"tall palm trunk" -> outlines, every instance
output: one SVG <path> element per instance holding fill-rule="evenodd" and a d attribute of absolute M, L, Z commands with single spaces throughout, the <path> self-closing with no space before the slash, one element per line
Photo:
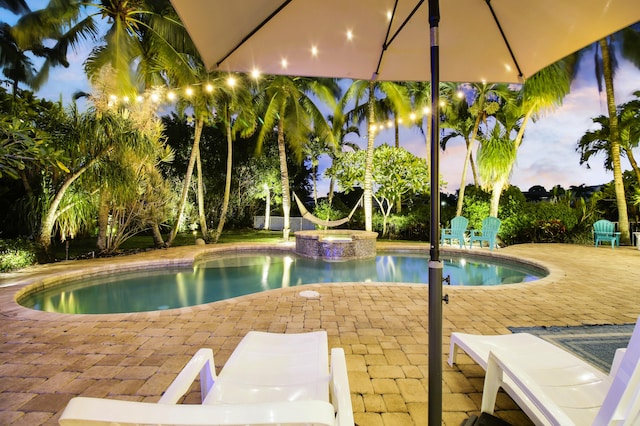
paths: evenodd
<path fill-rule="evenodd" d="M 397 115 L 394 114 L 394 134 L 395 146 L 396 148 L 400 148 L 399 128 L 399 120 L 397 116 Z"/>
<path fill-rule="evenodd" d="M 280 166 L 282 189 L 282 205 L 284 218 L 283 231 L 283 239 L 288 242 L 290 231 L 290 216 L 291 202 L 286 152 L 284 136 L 284 120 L 279 120 L 278 127 L 278 146 Z M 279 116 L 284 116 L 284 113 Z"/>
<path fill-rule="evenodd" d="M 426 162 L 427 164 L 431 164 L 430 162 L 431 148 L 431 120 L 429 119 L 429 115 L 425 115 L 426 125 L 425 137 L 426 153 Z"/>
<path fill-rule="evenodd" d="M 395 115 L 394 113 L 394 127 L 395 135 L 394 133 L 395 139 L 395 146 L 396 148 L 400 148 L 399 132 L 399 120 L 396 113 Z M 397 213 L 401 213 L 402 209 L 402 197 L 399 197 L 396 201 L 396 207 L 395 205 L 396 211 Z"/>
<path fill-rule="evenodd" d="M 312 167 L 312 178 L 313 194 L 314 204 L 317 208 L 318 204 L 318 200 L 317 181 L 317 166 L 314 164 Z"/>
<path fill-rule="evenodd" d="M 265 220 L 263 229 L 265 230 L 269 230 L 270 228 L 270 222 L 271 200 L 271 193 L 269 188 L 267 186 L 267 192 L 265 202 Z"/>
<path fill-rule="evenodd" d="M 152 237 L 153 237 L 154 245 L 156 248 L 160 248 L 165 246 L 165 245 L 158 221 L 154 221 L 151 225 Z"/>
<path fill-rule="evenodd" d="M 633 154 L 632 149 L 628 148 L 624 148 L 624 150 L 626 154 L 630 164 L 636 175 L 636 179 L 640 185 L 640 169 L 636 160 Z"/>
<path fill-rule="evenodd" d="M 213 242 L 217 243 L 220 236 L 223 230 L 228 209 L 230 197 L 231 185 L 232 163 L 232 138 L 230 118 L 228 108 L 225 116 L 227 139 L 227 147 L 228 151 L 227 156 L 227 167 L 225 181 L 225 189 L 222 208 L 218 225 Z"/>
<path fill-rule="evenodd" d="M 98 236 L 96 246 L 99 251 L 103 251 L 107 250 L 108 246 L 107 237 L 107 233 L 109 218 L 109 198 L 110 198 L 107 194 L 107 190 L 103 188 L 100 192 L 99 200 L 98 215 Z"/>
<path fill-rule="evenodd" d="M 84 166 L 79 169 L 74 173 L 70 175 L 66 178 L 54 197 L 48 210 L 42 221 L 37 241 L 44 249 L 45 253 L 49 254 L 51 243 L 51 237 L 54 225 L 58 215 L 58 209 L 66 192 L 72 184 L 74 182 L 90 167 L 101 157 L 101 154 L 95 157 Z M 104 149 L 103 153 L 109 151 Z"/>
<path fill-rule="evenodd" d="M 614 184 L 616 196 L 618 212 L 618 220 L 619 232 L 621 232 L 621 243 L 626 244 L 630 244 L 630 236 L 627 206 L 620 158 L 620 138 L 613 83 L 613 73 L 609 46 L 606 38 L 599 41 L 601 49 L 603 64 L 603 72 L 607 97 L 607 102 L 609 117 L 611 150 L 614 178 Z"/>
<path fill-rule="evenodd" d="M 479 186 L 479 181 L 477 168 L 473 157 L 472 153 L 469 160 L 472 171 L 472 173 L 474 181 L 474 185 L 477 189 Z"/>
<path fill-rule="evenodd" d="M 480 123 L 482 119 L 480 114 L 479 114 L 475 121 L 470 140 L 470 146 L 467 148 L 472 151 L 474 145 L 475 145 L 479 128 Z M 473 170 L 474 170 L 474 184 L 477 188 L 478 186 L 478 177 L 473 162 L 471 162 Z"/>
<path fill-rule="evenodd" d="M 470 163 L 472 151 L 472 144 L 470 140 L 466 141 L 467 148 L 463 167 L 462 171 L 460 187 L 458 196 L 456 212 L 456 216 L 462 216 L 462 211 L 465 191 L 466 185 L 466 180 L 468 167 Z"/>
<path fill-rule="evenodd" d="M 329 184 L 328 197 L 328 202 L 331 207 L 332 203 L 334 195 L 334 189 L 335 181 L 333 177 L 331 177 L 330 180 Z"/>
<path fill-rule="evenodd" d="M 369 85 L 368 116 L 368 120 L 367 124 L 368 130 L 368 138 L 365 164 L 364 183 L 364 191 L 365 225 L 365 230 L 371 232 L 372 230 L 373 194 L 372 192 L 373 180 L 372 176 L 373 172 L 374 143 L 375 137 L 375 133 L 371 130 L 371 126 L 375 119 L 374 108 L 375 97 L 374 94 L 374 82 L 370 80 Z"/>
<path fill-rule="evenodd" d="M 498 217 L 499 205 L 501 194 L 505 187 L 507 182 L 508 177 L 504 177 L 506 178 L 501 178 L 495 181 L 492 186 L 492 191 L 490 203 L 490 209 L 489 216 Z"/>
<path fill-rule="evenodd" d="M 464 203 L 464 197 L 466 185 L 466 180 L 468 165 L 471 165 L 473 177 L 474 177 L 474 184 L 477 189 L 478 185 L 478 176 L 472 154 L 473 148 L 474 147 L 481 120 L 481 113 L 476 118 L 472 132 L 471 137 L 467 142 L 466 146 L 467 148 L 463 168 L 457 203 L 456 210 L 456 216 L 462 215 L 462 210 Z"/>
<path fill-rule="evenodd" d="M 170 246 L 177 235 L 183 216 L 191 180 L 191 179 L 199 150 L 199 144 L 204 123 L 204 119 L 200 118 L 196 120 L 193 146 L 185 177 L 185 179 L 178 209 L 178 214 L 169 239 L 166 244 Z"/>
<path fill-rule="evenodd" d="M 198 207 L 199 221 L 202 235 L 205 241 L 209 241 L 209 234 L 207 225 L 206 220 L 206 216 L 204 206 L 204 185 L 202 171 L 202 164 L 199 144 L 197 150 L 196 166 L 197 170 L 197 197 Z"/>
<path fill-rule="evenodd" d="M 528 123 L 533 115 L 534 111 L 533 107 L 532 109 L 527 110 L 522 120 L 522 122 L 517 134 L 514 142 L 515 150 L 517 151 L 521 145 L 523 140 L 524 133 Z"/>

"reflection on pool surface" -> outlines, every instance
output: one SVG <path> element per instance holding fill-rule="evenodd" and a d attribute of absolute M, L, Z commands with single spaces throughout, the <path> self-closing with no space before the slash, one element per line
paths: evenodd
<path fill-rule="evenodd" d="M 337 262 L 328 262 L 278 252 L 266 254 L 230 254 L 198 262 L 193 268 L 152 270 L 95 277 L 74 281 L 25 296 L 18 302 L 23 306 L 51 312 L 96 314 L 150 311 L 183 307 L 212 302 L 273 289 L 315 283 L 342 282 L 377 282 L 428 283 L 428 256 L 406 254 L 380 255 L 374 258 Z M 492 263 L 467 257 L 443 257 L 444 267 L 443 276 L 451 276 L 451 285 L 462 286 L 490 286 L 531 281 L 546 275 L 541 270 L 523 265 L 490 260 Z"/>

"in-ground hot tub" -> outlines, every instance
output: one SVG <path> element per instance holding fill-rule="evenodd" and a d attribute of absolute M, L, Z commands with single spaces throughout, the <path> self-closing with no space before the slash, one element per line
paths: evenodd
<path fill-rule="evenodd" d="M 372 232 L 357 230 L 309 230 L 295 232 L 296 246 L 295 250 L 297 254 L 307 257 L 324 259 L 329 260 L 339 260 L 356 259 L 372 257 L 376 256 L 376 246 L 377 232 Z"/>

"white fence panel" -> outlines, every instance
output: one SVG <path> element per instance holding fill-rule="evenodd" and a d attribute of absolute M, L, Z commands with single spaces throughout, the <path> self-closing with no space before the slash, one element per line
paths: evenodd
<path fill-rule="evenodd" d="M 303 230 L 314 230 L 315 226 L 312 222 L 302 217 L 290 217 L 290 230 L 293 232 Z M 284 224 L 284 217 L 280 216 L 270 216 L 270 226 L 267 228 L 274 231 L 279 231 L 283 230 Z M 253 225 L 254 229 L 264 229 L 265 220 L 265 216 L 254 216 Z"/>

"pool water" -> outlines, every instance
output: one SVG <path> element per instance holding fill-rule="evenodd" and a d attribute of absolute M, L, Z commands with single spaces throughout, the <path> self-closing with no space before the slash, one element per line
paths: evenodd
<path fill-rule="evenodd" d="M 374 258 L 335 262 L 329 262 L 282 253 L 226 255 L 199 262 L 193 268 L 150 270 L 88 278 L 74 281 L 25 296 L 19 303 L 30 308 L 51 312 L 83 314 L 99 314 L 152 311 L 198 305 L 278 288 L 297 286 L 313 283 L 346 282 L 371 282 L 428 283 L 428 257 L 408 254 L 380 255 Z M 450 276 L 451 286 L 490 286 L 531 281 L 540 278 L 546 274 L 539 269 L 518 264 L 482 261 L 471 258 L 451 257 L 443 259 L 444 267 L 443 276 Z"/>

